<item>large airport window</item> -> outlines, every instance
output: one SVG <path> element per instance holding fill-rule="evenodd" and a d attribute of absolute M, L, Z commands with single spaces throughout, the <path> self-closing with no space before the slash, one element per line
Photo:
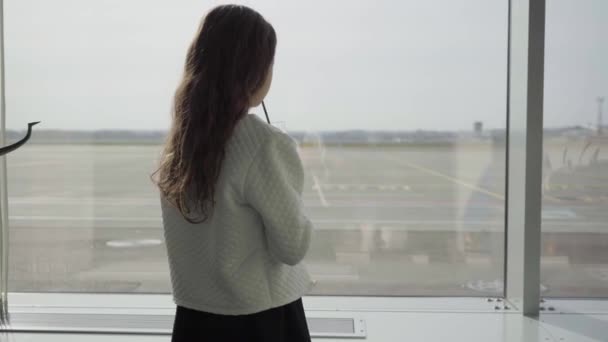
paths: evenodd
<path fill-rule="evenodd" d="M 306 170 L 305 204 L 315 226 L 315 236 L 305 262 L 316 284 L 311 294 L 350 295 L 500 296 L 504 291 L 505 145 L 507 73 L 508 1 L 463 0 L 401 1 L 258 1 L 244 2 L 262 12 L 279 33 L 273 85 L 266 102 L 272 122 L 296 138 Z M 158 194 L 148 177 L 154 168 L 170 118 L 171 98 L 180 76 L 186 50 L 202 15 L 218 1 L 182 1 L 175 3 L 142 0 L 82 1 L 5 0 L 7 121 L 9 140 L 19 139 L 28 121 L 42 121 L 29 144 L 8 157 L 10 244 L 10 290 L 18 292 L 59 292 L 168 293 L 170 289 Z M 577 209 L 546 203 L 546 216 L 573 213 L 585 229 L 595 229 L 582 213 L 596 213 L 595 223 L 602 221 L 592 202 L 575 200 Z M 592 172 L 601 163 L 589 164 L 596 147 L 589 147 L 579 172 L 579 151 L 570 146 L 566 158 L 572 162 L 567 175 Z M 604 71 L 558 56 L 557 69 L 565 62 L 571 74 L 548 71 L 548 77 L 570 77 L 585 68 L 589 75 Z M 548 110 L 563 111 L 568 89 L 548 90 Z M 558 26 L 572 37 L 571 44 L 599 44 L 599 16 L 594 39 L 579 39 L 566 26 Z M 576 96 L 578 109 L 588 107 L 598 93 Z M 555 143 L 557 156 L 548 156 L 556 170 L 562 160 L 562 145 Z M 545 236 L 547 247 L 554 241 L 567 241 L 574 238 L 561 234 Z M 578 115 L 570 111 L 553 125 L 571 124 Z M 564 185 L 555 171 L 546 186 Z M 600 64 L 602 50 L 597 48 L 598 55 L 579 55 Z M 601 243 L 594 234 L 584 235 L 590 244 Z M 574 31 L 586 37 L 590 34 L 576 26 Z M 574 176 L 579 184 L 587 176 Z M 557 227 L 563 227 L 564 218 L 559 218 Z M 580 91 L 588 85 L 575 83 Z"/>
<path fill-rule="evenodd" d="M 595 1 L 547 1 L 546 24 L 544 142 L 542 236 L 541 283 L 544 296 L 575 297 L 608 297 L 608 176 L 608 69 L 606 62 L 608 58 L 607 40 L 608 24 L 603 16 L 608 10 L 608 3 L 599 0 Z"/>

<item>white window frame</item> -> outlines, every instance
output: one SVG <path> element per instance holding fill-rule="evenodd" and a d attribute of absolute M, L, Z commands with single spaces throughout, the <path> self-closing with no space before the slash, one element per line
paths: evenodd
<path fill-rule="evenodd" d="M 538 316 L 541 308 L 556 306 L 566 311 L 575 311 L 590 307 L 597 312 L 608 312 L 608 302 L 579 300 L 573 301 L 551 301 L 541 305 L 540 289 L 541 185 L 542 167 L 545 0 L 509 0 L 508 74 L 507 95 L 507 171 L 505 231 L 505 298 L 469 298 L 447 297 L 441 298 L 393 297 L 308 296 L 304 298 L 306 310 L 319 317 L 340 317 L 340 312 L 350 311 L 355 312 L 371 311 L 376 312 L 454 312 L 503 313 L 518 314 L 533 317 Z M 6 163 L 5 157 L 0 157 L 0 300 L 0 329 L 3 325 L 9 330 L 19 330 L 121 332 L 160 334 L 169 333 L 164 329 L 143 329 L 108 326 L 102 330 L 98 324 L 87 327 L 86 321 L 66 322 L 61 326 L 50 326 L 33 322 L 19 326 L 11 325 L 7 312 L 15 315 L 33 313 L 41 315 L 36 322 L 44 322 L 45 315 L 64 314 L 81 314 L 100 319 L 100 314 L 123 315 L 132 317 L 150 315 L 164 315 L 171 318 L 175 307 L 170 295 L 22 293 L 7 293 L 8 239 L 8 207 Z M 5 126 L 3 12 L 3 0 L 0 1 L 0 144 L 5 144 Z"/>
<path fill-rule="evenodd" d="M 507 98 L 507 176 L 505 256 L 505 297 L 527 316 L 537 316 L 539 312 L 540 292 L 540 269 L 542 189 L 544 57 L 545 11 L 545 0 L 511 0 L 509 6 L 509 18 Z"/>
<path fill-rule="evenodd" d="M 8 319 L 7 295 L 8 291 L 8 204 L 7 173 L 6 156 L 0 156 L 0 326 L 4 325 Z M 4 1 L 0 0 L 0 146 L 5 146 L 6 142 L 6 120 L 5 81 L 4 41 Z"/>

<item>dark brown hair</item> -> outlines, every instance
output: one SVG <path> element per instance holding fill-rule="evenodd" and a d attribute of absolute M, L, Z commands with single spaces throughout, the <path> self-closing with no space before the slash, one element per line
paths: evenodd
<path fill-rule="evenodd" d="M 176 207 L 190 223 L 202 222 L 208 218 L 214 205 L 215 185 L 219 177 L 227 143 L 238 121 L 246 115 L 251 97 L 264 83 L 274 59 L 276 44 L 276 34 L 272 26 L 257 12 L 245 6 L 225 5 L 212 9 L 202 21 L 198 32 L 187 53 L 184 74 L 174 98 L 172 126 L 166 141 L 158 170 L 153 173 L 152 179 L 159 188 L 162 196 Z M 200 219 L 194 220 L 191 215 L 195 210 L 200 212 Z"/>

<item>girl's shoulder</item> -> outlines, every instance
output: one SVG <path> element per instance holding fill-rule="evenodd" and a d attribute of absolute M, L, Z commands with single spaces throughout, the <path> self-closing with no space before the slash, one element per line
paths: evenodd
<path fill-rule="evenodd" d="M 287 133 L 276 127 L 267 123 L 260 117 L 254 114 L 247 114 L 240 122 L 237 128 L 237 133 L 249 140 L 248 142 L 254 146 L 259 146 L 264 144 L 270 140 L 277 143 L 293 143 L 294 141 Z"/>

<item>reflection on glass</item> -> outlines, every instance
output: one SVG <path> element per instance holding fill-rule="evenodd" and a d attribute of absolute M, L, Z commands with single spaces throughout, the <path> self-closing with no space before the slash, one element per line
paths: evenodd
<path fill-rule="evenodd" d="M 440 294 L 465 295 L 500 294 L 502 290 L 502 278 L 504 219 L 504 142 L 490 137 L 477 139 L 455 138 L 455 142 L 400 143 L 394 139 L 407 139 L 408 133 L 385 133 L 383 138 L 369 132 L 347 139 L 325 134 L 330 142 L 320 144 L 318 135 L 302 136 L 302 156 L 308 172 L 305 200 L 316 227 L 315 239 L 308 260 L 309 268 L 318 281 L 315 293 L 366 295 L 436 295 Z"/>

